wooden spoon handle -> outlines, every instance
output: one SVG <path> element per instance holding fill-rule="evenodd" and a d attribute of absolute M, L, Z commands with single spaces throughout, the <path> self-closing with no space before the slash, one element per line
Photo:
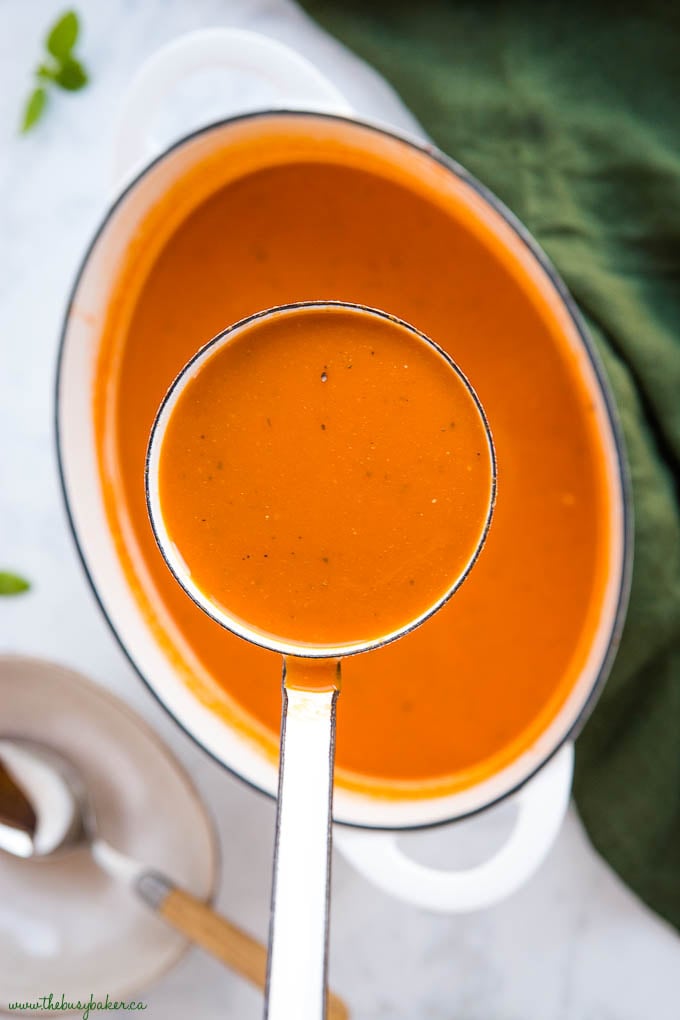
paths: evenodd
<path fill-rule="evenodd" d="M 173 927 L 258 987 L 264 988 L 266 976 L 267 954 L 264 946 L 185 891 L 174 887 L 165 898 L 158 912 Z"/>
<path fill-rule="evenodd" d="M 161 897 L 147 895 L 141 881 L 137 883 L 141 894 L 171 926 L 262 990 L 265 990 L 267 970 L 267 950 L 263 945 L 189 893 L 169 884 L 165 885 L 166 893 Z M 329 991 L 328 1000 L 328 1020 L 349 1020 L 349 1012 L 343 1001 Z"/>

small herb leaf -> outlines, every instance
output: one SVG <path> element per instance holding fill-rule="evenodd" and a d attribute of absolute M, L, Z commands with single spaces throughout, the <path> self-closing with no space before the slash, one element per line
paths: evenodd
<path fill-rule="evenodd" d="M 23 578 L 13 573 L 5 571 L 0 571 L 0 596 L 6 596 L 19 594 L 27 591 L 30 587 L 30 583 Z"/>
<path fill-rule="evenodd" d="M 54 85 L 71 92 L 79 91 L 88 84 L 88 74 L 81 62 L 72 54 L 80 34 L 80 20 L 75 10 L 66 10 L 52 26 L 45 39 L 46 51 L 41 61 L 34 71 L 34 88 L 26 101 L 20 130 L 25 133 L 33 127 L 41 118 L 45 109 L 50 87 Z"/>
<path fill-rule="evenodd" d="M 35 71 L 35 75 L 38 80 L 49 82 L 54 81 L 58 68 L 47 64 L 40 64 Z"/>
<path fill-rule="evenodd" d="M 45 45 L 47 49 L 58 61 L 63 62 L 69 58 L 78 38 L 79 32 L 79 20 L 75 11 L 69 10 L 62 15 L 54 24 L 48 34 Z"/>
<path fill-rule="evenodd" d="M 63 89 L 70 91 L 77 91 L 83 88 L 88 82 L 88 75 L 81 63 L 74 58 L 68 57 L 54 73 L 53 80 Z"/>
<path fill-rule="evenodd" d="M 47 97 L 47 93 L 43 87 L 38 87 L 33 90 L 29 96 L 25 106 L 21 127 L 23 133 L 27 132 L 39 121 L 43 114 L 46 105 Z M 0 577 L 5 576 L 0 573 Z M 4 593 L 0 590 L 0 594 Z"/>

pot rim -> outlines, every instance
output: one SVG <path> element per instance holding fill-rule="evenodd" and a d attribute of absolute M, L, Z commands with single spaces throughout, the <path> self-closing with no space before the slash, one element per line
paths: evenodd
<path fill-rule="evenodd" d="M 598 385 L 611 431 L 616 457 L 618 488 L 622 518 L 621 543 L 621 571 L 614 613 L 606 650 L 588 693 L 576 717 L 551 750 L 543 755 L 524 777 L 502 793 L 483 804 L 442 819 L 398 826 L 334 820 L 334 824 L 375 832 L 405 832 L 433 829 L 475 816 L 515 795 L 551 760 L 565 744 L 578 736 L 593 710 L 608 676 L 618 649 L 628 607 L 632 577 L 633 549 L 633 506 L 630 474 L 619 415 L 602 362 L 575 301 L 550 259 L 527 228 L 501 200 L 458 162 L 431 143 L 421 141 L 395 129 L 359 117 L 307 110 L 281 108 L 252 111 L 213 121 L 182 136 L 146 163 L 127 180 L 106 211 L 83 254 L 70 290 L 61 325 L 55 376 L 53 421 L 59 481 L 68 523 L 78 556 L 94 597 L 113 636 L 136 674 L 174 723 L 222 768 L 260 794 L 276 800 L 276 794 L 262 787 L 217 756 L 172 710 L 144 674 L 124 642 L 100 595 L 78 534 L 66 484 L 65 455 L 62 447 L 60 390 L 70 317 L 81 281 L 92 254 L 114 215 L 145 176 L 186 144 L 210 133 L 240 122 L 272 117 L 313 118 L 359 126 L 399 142 L 433 160 L 466 184 L 501 216 L 539 265 L 562 303 L 577 333 Z"/>

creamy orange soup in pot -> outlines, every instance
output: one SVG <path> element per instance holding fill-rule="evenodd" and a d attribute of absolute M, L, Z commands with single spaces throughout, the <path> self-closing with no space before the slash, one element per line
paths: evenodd
<path fill-rule="evenodd" d="M 525 752 L 554 719 L 583 671 L 600 619 L 610 565 L 612 498 L 593 396 L 574 349 L 561 300 L 518 236 L 508 228 L 501 231 L 483 199 L 445 167 L 416 149 L 363 127 L 304 115 L 249 118 L 231 125 L 222 147 L 170 188 L 147 215 L 119 273 L 99 350 L 95 405 L 99 459 L 109 520 L 131 588 L 151 624 L 192 683 L 186 649 L 224 691 L 228 712 L 274 758 L 278 752 L 280 657 L 237 638 L 204 614 L 175 582 L 156 547 L 145 504 L 144 467 L 151 426 L 167 388 L 186 362 L 212 337 L 255 311 L 291 302 L 339 300 L 381 308 L 411 323 L 447 351 L 474 385 L 491 423 L 498 462 L 498 491 L 493 524 L 480 560 L 454 599 L 418 629 L 393 644 L 343 663 L 343 693 L 337 733 L 337 781 L 357 789 L 395 796 L 457 791 L 487 778 Z M 407 418 L 390 424 L 409 442 Z M 315 570 L 331 569 L 321 548 Z M 318 443 L 331 439 L 319 426 Z"/>

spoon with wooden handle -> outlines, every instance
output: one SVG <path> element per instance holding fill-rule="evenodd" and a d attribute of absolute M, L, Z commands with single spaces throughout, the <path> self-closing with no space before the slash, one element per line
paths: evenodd
<path fill-rule="evenodd" d="M 151 872 L 146 872 L 137 879 L 137 890 L 145 901 L 151 906 L 171 925 L 263 991 L 266 985 L 267 965 L 267 948 L 187 892 L 175 886 L 163 877 Z M 327 1020 L 349 1020 L 349 1012 L 343 1001 L 329 991 Z"/>
<path fill-rule="evenodd" d="M 99 866 L 114 878 L 122 881 L 171 926 L 263 991 L 266 985 L 267 951 L 263 945 L 188 892 L 178 887 L 167 877 L 139 863 L 111 846 L 98 835 L 94 809 L 82 777 L 73 764 L 58 751 L 31 741 L 13 737 L 0 739 L 0 851 L 26 859 L 46 859 L 88 845 Z M 348 1020 L 349 1012 L 343 1001 L 329 992 L 328 1001 L 328 1020 Z"/>

